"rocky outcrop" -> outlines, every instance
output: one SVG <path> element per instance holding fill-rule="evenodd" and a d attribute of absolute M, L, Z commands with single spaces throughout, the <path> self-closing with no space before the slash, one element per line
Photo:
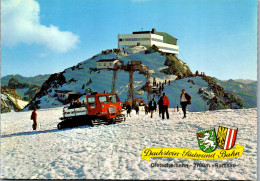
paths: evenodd
<path fill-rule="evenodd" d="M 178 78 L 182 78 L 190 76 L 194 76 L 193 75 L 190 69 L 187 64 L 176 57 L 177 56 L 171 55 L 167 55 L 166 61 L 165 61 L 164 65 L 168 66 L 168 68 L 166 69 L 161 70 L 161 72 L 162 72 L 169 75 L 170 74 L 172 74 L 178 76 Z"/>
<path fill-rule="evenodd" d="M 225 91 L 225 89 L 218 84 L 212 77 L 208 76 L 203 76 L 203 78 L 207 83 L 208 81 L 208 88 L 213 91 L 215 96 L 211 99 L 208 99 L 208 98 L 204 96 L 203 98 L 206 100 L 208 100 L 207 104 L 209 105 L 209 110 L 229 109 L 239 109 L 244 108 L 244 105 L 241 99 L 239 98 L 233 93 Z M 200 89 L 198 93 L 202 94 L 201 93 L 204 91 Z"/>
<path fill-rule="evenodd" d="M 15 78 L 11 78 L 8 83 L 8 87 L 11 87 L 16 89 L 29 88 L 30 85 L 25 83 L 21 83 Z"/>
<path fill-rule="evenodd" d="M 26 101 L 29 101 L 33 99 L 35 95 L 39 92 L 40 88 L 40 86 L 27 84 L 28 83 L 23 83 L 19 82 L 19 80 L 13 77 L 13 78 L 10 79 L 8 83 L 8 87 L 10 87 L 16 89 L 28 89 L 28 90 L 24 92 L 24 94 L 23 98 L 20 98 Z"/>
<path fill-rule="evenodd" d="M 23 100 L 23 99 L 15 89 L 6 87 L 2 87 L 1 90 L 1 113 L 5 113 L 10 112 L 13 110 L 16 111 L 20 111 L 21 107 L 18 105 L 17 104 L 16 100 L 19 99 L 19 100 Z M 10 100 L 10 96 L 14 99 L 12 100 L 11 98 Z"/>
<path fill-rule="evenodd" d="M 40 100 L 37 100 L 40 98 L 46 95 L 51 91 L 50 88 L 57 88 L 67 82 L 64 76 L 63 75 L 64 72 L 59 72 L 61 73 L 56 73 L 51 75 L 48 79 L 48 80 L 44 82 L 40 90 L 35 96 L 28 106 L 28 109 L 31 110 L 36 107 L 36 108 L 40 108 L 39 106 Z"/>
<path fill-rule="evenodd" d="M 10 105 L 13 103 L 9 100 L 3 99 L 1 96 L 1 113 L 4 113 L 11 112 L 11 110 Z"/>
<path fill-rule="evenodd" d="M 35 85 L 31 85 L 28 90 L 23 94 L 25 94 L 24 99 L 24 100 L 29 101 L 31 101 L 34 97 L 40 90 L 40 87 Z"/>

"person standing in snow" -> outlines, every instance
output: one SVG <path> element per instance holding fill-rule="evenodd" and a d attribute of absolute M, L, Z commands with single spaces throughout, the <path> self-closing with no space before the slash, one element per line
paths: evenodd
<path fill-rule="evenodd" d="M 138 114 L 139 116 L 139 103 L 140 102 L 136 101 L 135 109 L 136 111 L 136 116 Z"/>
<path fill-rule="evenodd" d="M 156 111 L 157 106 L 156 103 L 155 99 L 154 98 L 150 101 L 149 106 L 149 110 L 151 113 L 151 119 L 153 116 L 153 112 Z"/>
<path fill-rule="evenodd" d="M 149 108 L 147 104 L 145 104 L 145 115 L 147 115 L 149 111 Z"/>
<path fill-rule="evenodd" d="M 160 118 L 162 113 L 163 107 L 163 97 L 160 97 L 159 101 L 158 102 L 159 112 L 159 116 Z"/>
<path fill-rule="evenodd" d="M 38 109 L 34 108 L 34 110 L 31 115 L 31 120 L 33 120 L 33 125 L 32 126 L 33 130 L 36 130 L 37 126 L 37 117 L 36 110 Z"/>
<path fill-rule="evenodd" d="M 127 116 L 128 118 L 128 114 L 131 118 L 131 113 L 132 107 L 129 103 L 126 107 L 127 112 Z"/>
<path fill-rule="evenodd" d="M 163 104 L 162 115 L 162 119 L 164 119 L 165 118 L 164 113 L 166 113 L 167 120 L 168 118 L 169 120 L 169 115 L 168 111 L 169 105 L 169 100 L 167 96 L 166 97 L 166 93 L 163 93 Z"/>
<path fill-rule="evenodd" d="M 182 119 L 186 118 L 186 108 L 188 104 L 191 104 L 191 96 L 187 93 L 185 93 L 185 89 L 182 89 L 182 92 L 180 96 L 180 103 L 182 108 L 183 114 L 184 112 L 184 117 Z"/>

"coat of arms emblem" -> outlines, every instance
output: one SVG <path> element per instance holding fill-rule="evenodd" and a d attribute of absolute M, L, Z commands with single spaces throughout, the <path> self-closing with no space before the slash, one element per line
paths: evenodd
<path fill-rule="evenodd" d="M 238 129 L 232 129 L 224 127 L 219 126 L 217 137 L 218 146 L 222 149 L 228 150 L 229 149 L 233 148 L 235 144 L 236 138 L 237 133 Z"/>
<path fill-rule="evenodd" d="M 197 138 L 199 146 L 201 150 L 207 153 L 210 153 L 216 150 L 217 146 L 217 139 L 214 127 L 213 129 L 210 130 L 197 133 Z"/>

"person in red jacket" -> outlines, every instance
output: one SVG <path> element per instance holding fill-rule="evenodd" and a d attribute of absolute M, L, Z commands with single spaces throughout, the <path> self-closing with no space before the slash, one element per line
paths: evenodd
<path fill-rule="evenodd" d="M 34 110 L 31 115 L 31 120 L 33 120 L 33 125 L 32 126 L 33 130 L 36 130 L 37 126 L 37 117 L 36 110 L 38 109 L 34 108 Z"/>
<path fill-rule="evenodd" d="M 162 119 L 164 119 L 164 113 L 166 112 L 167 119 L 169 119 L 169 115 L 168 111 L 169 105 L 169 100 L 167 96 L 166 97 L 166 93 L 163 93 L 163 104 L 162 115 Z"/>

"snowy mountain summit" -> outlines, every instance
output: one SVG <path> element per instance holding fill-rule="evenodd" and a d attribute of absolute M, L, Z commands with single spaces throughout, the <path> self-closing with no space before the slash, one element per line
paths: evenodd
<path fill-rule="evenodd" d="M 151 86 L 155 77 L 156 84 L 165 83 L 163 92 L 165 92 L 169 98 L 170 102 L 170 107 L 175 107 L 179 104 L 181 91 L 183 89 L 192 96 L 192 104 L 188 107 L 190 111 L 201 111 L 222 109 L 231 108 L 243 108 L 243 103 L 235 94 L 226 91 L 212 78 L 208 76 L 196 75 L 193 74 L 187 64 L 175 56 L 161 52 L 154 46 L 150 47 L 140 46 L 136 46 L 125 49 L 113 49 L 104 51 L 72 67 L 66 69 L 62 72 L 53 74 L 43 84 L 40 91 L 36 95 L 32 101 L 25 107 L 25 111 L 34 107 L 43 108 L 58 107 L 66 104 L 60 95 L 61 92 L 76 92 L 81 96 L 81 100 L 85 99 L 86 93 L 95 92 L 111 91 L 113 76 L 113 70 L 109 69 L 97 69 L 97 61 L 119 59 L 125 65 L 134 61 L 141 61 L 143 65 L 149 67 Z M 121 70 L 117 72 L 116 91 L 122 102 L 127 98 L 129 79 L 129 72 Z M 135 97 L 143 97 L 147 104 L 147 92 L 143 88 L 146 83 L 146 76 L 135 71 L 133 75 Z M 155 93 L 150 96 L 158 100 L 159 96 Z"/>

